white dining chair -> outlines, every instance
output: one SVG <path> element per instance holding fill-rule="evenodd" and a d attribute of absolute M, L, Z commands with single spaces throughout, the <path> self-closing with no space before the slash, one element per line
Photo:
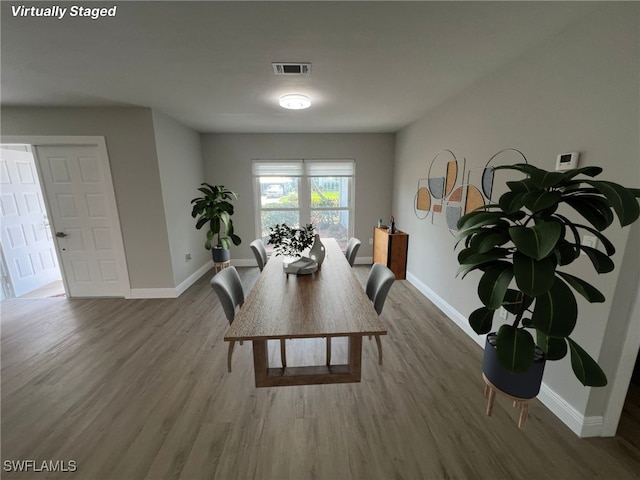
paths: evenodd
<path fill-rule="evenodd" d="M 361 241 L 354 237 L 350 237 L 345 253 L 345 255 L 350 265 L 353 266 L 354 264 L 357 252 L 361 245 Z"/>
<path fill-rule="evenodd" d="M 242 307 L 245 297 L 240 277 L 235 267 L 231 266 L 220 271 L 211 279 L 210 284 L 212 288 L 217 295 L 223 308 L 226 317 L 231 326 L 237 311 Z M 286 369 L 286 353 L 284 339 L 280 340 L 282 366 Z M 230 341 L 228 352 L 228 371 L 231 372 L 231 360 L 235 341 Z"/>

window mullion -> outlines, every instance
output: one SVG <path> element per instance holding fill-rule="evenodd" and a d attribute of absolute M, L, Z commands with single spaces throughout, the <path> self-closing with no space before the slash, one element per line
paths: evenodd
<path fill-rule="evenodd" d="M 300 183 L 299 208 L 300 208 L 300 222 L 301 226 L 311 223 L 311 178 L 306 175 L 302 176 Z"/>

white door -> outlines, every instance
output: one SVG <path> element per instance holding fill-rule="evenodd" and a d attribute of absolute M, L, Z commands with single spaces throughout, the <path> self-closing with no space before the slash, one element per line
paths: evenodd
<path fill-rule="evenodd" d="M 2 148 L 0 152 L 0 208 L 1 240 L 6 262 L 15 296 L 20 296 L 61 278 L 60 271 L 35 167 L 35 162 L 31 152 Z"/>
<path fill-rule="evenodd" d="M 35 149 L 44 190 L 46 196 L 65 281 L 67 295 L 71 297 L 116 296 L 126 296 L 128 281 L 123 251 L 112 183 L 107 160 L 96 145 L 52 145 L 43 146 L 37 145 Z"/>

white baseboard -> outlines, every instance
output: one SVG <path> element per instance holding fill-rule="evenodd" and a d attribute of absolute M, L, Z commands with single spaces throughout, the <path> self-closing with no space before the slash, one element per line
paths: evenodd
<path fill-rule="evenodd" d="M 195 272 L 182 282 L 176 287 L 176 297 L 181 295 L 183 293 L 213 267 L 212 262 L 208 262 L 202 266 Z"/>
<path fill-rule="evenodd" d="M 538 398 L 543 404 L 579 437 L 586 437 L 601 436 L 603 425 L 603 417 L 585 417 L 553 390 L 543 382 Z M 480 346 L 484 349 L 484 338 L 476 333 L 469 325 L 467 318 L 450 305 L 412 273 L 407 272 L 407 280 L 423 294 Z"/>
<path fill-rule="evenodd" d="M 373 258 L 371 257 L 356 257 L 354 264 L 361 265 L 361 264 L 368 265 L 372 265 L 373 263 Z"/>
<path fill-rule="evenodd" d="M 139 299 L 166 298 L 177 298 L 199 279 L 208 271 L 213 267 L 212 262 L 208 262 L 202 266 L 195 272 L 177 286 L 174 288 L 151 288 L 131 289 L 131 295 L 126 298 Z"/>
<path fill-rule="evenodd" d="M 406 279 L 422 293 L 470 337 L 479 345 L 484 349 L 484 338 L 478 335 L 469 325 L 467 317 L 461 314 L 415 276 L 411 272 L 407 272 Z"/>

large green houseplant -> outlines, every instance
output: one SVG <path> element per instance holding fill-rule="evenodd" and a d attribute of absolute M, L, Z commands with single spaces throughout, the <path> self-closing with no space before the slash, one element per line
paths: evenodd
<path fill-rule="evenodd" d="M 191 216 L 197 218 L 196 223 L 197 230 L 207 225 L 205 248 L 211 250 L 214 262 L 223 262 L 229 260 L 229 249 L 232 243 L 237 246 L 241 243 L 240 237 L 235 234 L 231 217 L 235 211 L 231 201 L 237 198 L 237 194 L 221 185 L 214 186 L 203 182 L 198 190 L 204 195 L 190 200 L 193 206 Z"/>
<path fill-rule="evenodd" d="M 513 315 L 513 322 L 499 327 L 495 349 L 498 363 L 512 374 L 526 372 L 533 366 L 537 346 L 546 356 L 546 360 L 560 360 L 570 352 L 572 370 L 584 386 L 604 386 L 607 382 L 606 376 L 598 364 L 570 336 L 576 326 L 578 311 L 574 290 L 591 303 L 605 301 L 603 294 L 583 279 L 561 270 L 580 257 L 581 252 L 587 255 L 597 273 L 606 273 L 615 269 L 611 257 L 615 252 L 612 242 L 600 232 L 612 224 L 615 214 L 622 226 L 631 224 L 639 217 L 640 209 L 636 197 L 640 196 L 639 189 L 629 189 L 611 182 L 591 179 L 602 172 L 601 167 L 587 167 L 559 172 L 549 172 L 527 164 L 517 164 L 494 168 L 516 170 L 526 174 L 526 179 L 506 182 L 509 190 L 500 197 L 498 203 L 484 206 L 463 216 L 458 222 L 458 244 L 464 245 L 458 256 L 460 267 L 457 273 L 463 276 L 476 269 L 483 272 L 478 285 L 478 294 L 483 306 L 470 313 L 469 324 L 479 335 L 491 332 L 494 312 L 502 307 Z M 599 239 L 604 251 L 584 245 L 580 236 L 585 233 Z M 569 213 L 572 208 L 581 218 Z M 580 174 L 590 178 L 577 179 Z"/>

